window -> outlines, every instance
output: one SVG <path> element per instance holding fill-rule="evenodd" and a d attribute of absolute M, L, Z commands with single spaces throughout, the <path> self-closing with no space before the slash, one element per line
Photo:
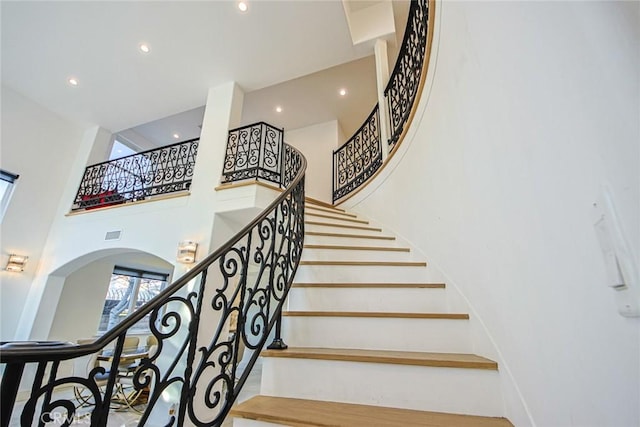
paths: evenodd
<path fill-rule="evenodd" d="M 137 151 L 130 147 L 124 143 L 116 139 L 114 140 L 109 158 L 109 160 L 112 160 L 131 155 L 136 153 Z"/>
<path fill-rule="evenodd" d="M 137 309 L 161 292 L 167 284 L 168 274 L 132 269 L 115 265 L 111 278 L 98 328 L 98 333 L 102 334 L 118 324 Z M 149 333 L 149 314 L 129 330 L 129 333 Z"/>
<path fill-rule="evenodd" d="M 3 217 L 9 202 L 12 193 L 15 186 L 14 185 L 15 181 L 18 179 L 18 175 L 8 172 L 4 170 L 0 169 L 0 221 Z"/>

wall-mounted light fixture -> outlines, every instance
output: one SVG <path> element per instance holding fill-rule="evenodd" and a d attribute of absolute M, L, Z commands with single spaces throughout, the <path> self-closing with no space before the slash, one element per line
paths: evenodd
<path fill-rule="evenodd" d="M 23 272 L 28 257 L 26 256 L 14 254 L 10 254 L 5 270 L 15 272 Z"/>
<path fill-rule="evenodd" d="M 179 243 L 178 248 L 177 257 L 177 261 L 181 263 L 190 264 L 195 263 L 196 252 L 198 244 L 192 241 L 183 241 Z"/>

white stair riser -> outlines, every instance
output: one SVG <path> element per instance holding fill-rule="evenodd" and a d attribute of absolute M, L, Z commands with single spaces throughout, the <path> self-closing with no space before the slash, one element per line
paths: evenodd
<path fill-rule="evenodd" d="M 347 237 L 319 236 L 305 234 L 304 244 L 320 244 L 343 245 L 358 245 L 362 246 L 369 245 L 387 247 L 398 247 L 398 240 L 378 239 L 359 238 Z M 355 234 L 345 230 L 339 233 L 341 234 Z"/>
<path fill-rule="evenodd" d="M 423 261 L 417 258 L 411 252 L 405 251 L 391 251 L 369 250 L 358 250 L 316 249 L 304 248 L 301 259 L 304 260 L 321 260 L 362 261 Z M 354 246 L 366 246 L 364 245 L 351 245 Z"/>
<path fill-rule="evenodd" d="M 375 226 L 360 224 L 362 225 L 354 224 L 352 226 L 359 227 L 363 227 L 376 228 L 376 230 L 371 230 L 356 228 L 351 228 L 351 225 L 352 224 L 343 224 L 350 226 L 349 228 L 342 227 L 338 227 L 331 225 L 321 225 L 311 224 L 305 223 L 305 231 L 321 232 L 326 233 L 356 234 L 361 235 L 378 235 L 382 236 L 387 235 L 380 231 L 379 232 L 380 227 L 373 227 Z M 312 221 L 316 222 L 329 223 L 324 221 Z"/>
<path fill-rule="evenodd" d="M 333 265 L 327 266 L 301 265 L 298 269 L 295 279 L 300 283 L 324 283 L 328 282 L 339 283 L 377 283 L 381 282 L 386 283 L 431 283 L 442 282 L 441 275 L 432 269 L 425 267 L 402 267 L 380 266 L 337 266 Z"/>
<path fill-rule="evenodd" d="M 311 215 L 305 214 L 305 221 L 328 223 L 344 225 L 349 225 L 362 226 L 382 228 L 378 226 L 370 223 L 359 221 L 369 221 L 366 219 L 361 218 L 345 217 L 347 216 L 342 217 L 334 214 L 322 212 L 317 212 L 313 211 L 308 213 L 331 216 L 333 218 L 329 218 Z"/>
<path fill-rule="evenodd" d="M 264 361 L 262 376 L 262 387 L 261 394 L 276 396 L 335 401 L 421 410 L 489 416 L 503 416 L 498 372 L 486 370 L 430 367 L 387 364 L 267 357 Z"/>
<path fill-rule="evenodd" d="M 403 312 L 447 312 L 446 292 L 444 288 L 437 289 L 416 288 L 318 288 L 294 287 L 290 290 L 288 298 L 288 309 L 303 311 L 370 311 Z"/>
<path fill-rule="evenodd" d="M 307 317 L 285 316 L 283 324 L 283 338 L 290 347 L 348 348 L 357 349 L 465 353 L 472 353 L 471 342 L 469 335 L 469 324 L 468 320 L 432 319 L 365 318 L 323 317 Z"/>

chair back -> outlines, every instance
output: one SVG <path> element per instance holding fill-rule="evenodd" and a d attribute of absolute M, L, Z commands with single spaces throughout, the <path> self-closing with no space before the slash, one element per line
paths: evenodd
<path fill-rule="evenodd" d="M 124 341 L 123 348 L 124 352 L 136 350 L 139 346 L 139 337 L 135 336 L 127 336 Z"/>

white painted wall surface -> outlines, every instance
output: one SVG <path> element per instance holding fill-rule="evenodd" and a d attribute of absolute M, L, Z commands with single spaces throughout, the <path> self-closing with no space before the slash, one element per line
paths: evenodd
<path fill-rule="evenodd" d="M 97 335 L 97 330 L 114 267 L 118 266 L 169 274 L 169 283 L 171 283 L 171 273 L 173 269 L 173 265 L 152 255 L 137 252 L 129 252 L 121 254 L 106 256 L 75 271 L 66 277 L 57 306 L 48 339 L 51 340 L 74 341 L 81 338 L 90 338 Z"/>
<path fill-rule="evenodd" d="M 497 348 L 506 395 L 506 414 L 516 426 L 606 426 L 627 427 L 640 426 L 640 319 L 619 316 L 611 289 L 607 287 L 602 257 L 593 227 L 592 207 L 605 183 L 610 187 L 635 261 L 640 253 L 640 123 L 640 48 L 640 2 L 439 2 L 439 44 L 419 111 L 407 139 L 391 162 L 394 172 L 381 174 L 373 194 L 363 194 L 346 203 L 398 232 L 427 255 L 429 261 L 448 275 L 448 284 L 456 287 L 469 299 L 473 315 L 483 321 Z M 525 407 L 519 406 L 518 387 Z"/>
<path fill-rule="evenodd" d="M 74 164 L 69 166 L 71 173 L 60 202 L 44 249 L 41 263 L 34 279 L 23 315 L 16 335 L 17 339 L 47 339 L 64 285 L 64 277 L 88 263 L 104 256 L 133 250 L 152 254 L 175 263 L 178 241 L 193 240 L 199 243 L 197 259 L 201 259 L 209 252 L 216 199 L 215 186 L 219 183 L 228 129 L 236 125 L 242 100 L 242 93 L 235 84 L 230 83 L 210 90 L 191 188 L 188 196 L 139 204 L 127 205 L 99 211 L 91 211 L 77 215 L 66 216 L 70 208 L 87 161 L 91 155 L 94 142 L 101 143 L 104 130 L 97 128 L 87 130 Z M 123 231 L 120 240 L 105 241 L 105 233 L 117 230 Z M 177 263 L 173 278 L 178 278 L 187 271 L 187 267 Z M 211 319 L 211 324 L 217 324 L 217 320 Z"/>
<path fill-rule="evenodd" d="M 306 157 L 308 164 L 305 181 L 306 186 L 305 188 L 306 196 L 328 202 L 332 202 L 332 178 L 330 173 L 332 166 L 333 151 L 344 141 L 338 140 L 339 128 L 337 120 L 327 122 L 303 128 L 287 131 L 285 131 L 284 138 L 285 142 L 298 149 Z"/>
<path fill-rule="evenodd" d="M 69 174 L 69 163 L 74 157 L 81 140 L 82 128 L 49 111 L 14 91 L 3 86 L 1 100 L 2 104 L 0 158 L 0 167 L 20 176 L 0 228 L 0 340 L 12 340 L 33 279 L 40 260 L 40 256 L 60 198 Z M 11 273 L 4 270 L 10 252 L 29 256 L 25 271 L 21 273 Z"/>

